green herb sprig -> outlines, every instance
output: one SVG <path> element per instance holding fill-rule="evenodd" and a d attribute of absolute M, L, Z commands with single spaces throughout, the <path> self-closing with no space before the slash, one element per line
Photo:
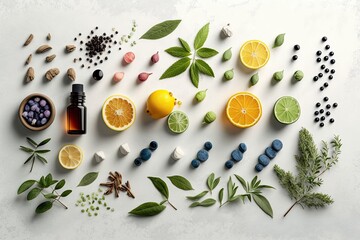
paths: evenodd
<path fill-rule="evenodd" d="M 47 162 L 47 160 L 41 155 L 45 153 L 50 152 L 50 150 L 43 150 L 37 149 L 40 147 L 48 143 L 51 139 L 52 138 L 48 138 L 44 140 L 39 143 L 36 142 L 29 137 L 26 137 L 27 141 L 35 148 L 33 149 L 28 147 L 22 146 L 20 146 L 20 149 L 30 154 L 30 155 L 24 163 L 25 164 L 31 161 L 31 167 L 30 171 L 31 173 L 34 165 L 35 159 L 37 159 L 43 163 L 46 164 Z"/>
<path fill-rule="evenodd" d="M 46 200 L 39 205 L 37 207 L 35 211 L 38 214 L 43 213 L 51 209 L 55 201 L 59 203 L 66 209 L 69 208 L 61 202 L 60 199 L 69 195 L 73 190 L 66 190 L 61 193 L 58 193 L 58 190 L 62 189 L 65 184 L 65 180 L 63 179 L 59 181 L 54 179 L 50 173 L 46 177 L 42 176 L 39 180 L 28 180 L 22 183 L 18 189 L 17 193 L 18 195 L 24 192 L 33 187 L 27 194 L 27 200 L 29 201 L 34 199 L 41 194 Z M 34 184 L 38 184 L 34 187 L 33 186 Z M 56 185 L 53 187 L 54 183 Z"/>
<path fill-rule="evenodd" d="M 294 156 L 297 163 L 296 167 L 299 174 L 295 175 L 289 171 L 287 172 L 277 165 L 274 166 L 274 170 L 282 186 L 288 191 L 290 198 L 295 200 L 294 204 L 288 209 L 284 215 L 284 218 L 296 205 L 305 206 L 311 208 L 315 208 L 324 207 L 333 203 L 333 199 L 327 194 L 313 192 L 314 188 L 320 186 L 323 182 L 320 176 L 327 171 L 338 162 L 339 156 L 341 152 L 341 139 L 336 135 L 331 142 L 331 152 L 327 142 L 322 141 L 322 146 L 320 151 L 317 149 L 312 136 L 307 129 L 304 128 L 299 131 L 299 139 L 298 144 L 299 154 Z"/>
<path fill-rule="evenodd" d="M 206 184 L 209 190 L 210 191 L 206 190 L 194 196 L 189 196 L 185 197 L 189 200 L 193 201 L 193 203 L 188 206 L 191 207 L 191 208 L 200 206 L 204 207 L 208 207 L 214 205 L 216 202 L 216 200 L 212 198 L 208 198 L 200 202 L 197 200 L 199 200 L 205 196 L 209 191 L 211 195 L 213 191 L 216 188 L 220 182 L 220 179 L 222 178 L 218 177 L 216 178 L 214 173 L 211 173 L 208 177 L 206 181 Z"/>

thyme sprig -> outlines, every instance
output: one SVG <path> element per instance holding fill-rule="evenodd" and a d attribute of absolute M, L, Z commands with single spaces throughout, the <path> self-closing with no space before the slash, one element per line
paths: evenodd
<path fill-rule="evenodd" d="M 41 149 L 37 149 L 40 147 L 48 143 L 51 139 L 52 138 L 48 138 L 44 140 L 39 143 L 36 142 L 29 137 L 26 137 L 27 141 L 35 148 L 33 149 L 28 147 L 22 146 L 20 146 L 20 150 L 21 150 L 30 154 L 30 155 L 24 163 L 25 164 L 31 161 L 31 167 L 30 171 L 31 173 L 34 165 L 35 159 L 37 159 L 46 165 L 47 161 L 42 155 L 42 154 L 49 152 L 51 151 L 46 149 L 45 150 Z"/>

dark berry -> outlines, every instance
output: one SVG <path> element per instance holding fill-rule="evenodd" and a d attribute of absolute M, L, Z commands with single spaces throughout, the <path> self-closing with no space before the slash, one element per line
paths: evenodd
<path fill-rule="evenodd" d="M 212 148 L 212 143 L 208 141 L 206 143 L 205 141 L 204 148 L 206 151 L 210 151 Z"/>
<path fill-rule="evenodd" d="M 329 121 L 330 123 L 334 123 L 335 121 L 332 117 Z"/>
<path fill-rule="evenodd" d="M 99 81 L 103 78 L 103 74 L 102 70 L 98 69 L 94 71 L 93 74 L 93 79 L 97 81 Z M 91 60 L 90 61 L 91 63 Z"/>
<path fill-rule="evenodd" d="M 332 50 L 329 54 L 329 56 L 333 56 L 334 54 L 334 52 Z"/>
<path fill-rule="evenodd" d="M 141 150 L 139 156 L 140 154 L 140 158 L 144 161 L 146 161 L 150 159 L 151 157 L 151 150 L 149 148 L 145 148 Z"/>
<path fill-rule="evenodd" d="M 333 75 L 329 75 L 328 79 L 331 80 L 333 79 Z"/>
<path fill-rule="evenodd" d="M 320 127 L 324 127 L 324 123 L 322 121 L 320 124 Z"/>
<path fill-rule="evenodd" d="M 326 50 L 330 49 L 330 45 L 326 45 L 325 48 Z"/>
<path fill-rule="evenodd" d="M 317 56 L 320 56 L 322 53 L 319 49 L 316 53 Z"/>
<path fill-rule="evenodd" d="M 294 44 L 294 50 L 298 51 L 299 49 L 300 51 L 300 45 L 296 44 L 295 46 Z"/>
<path fill-rule="evenodd" d="M 259 163 L 257 165 L 256 163 L 255 169 L 257 172 L 261 172 L 263 170 L 264 166 Z"/>
<path fill-rule="evenodd" d="M 330 63 L 333 64 L 335 64 L 335 59 L 331 59 Z"/>
<path fill-rule="evenodd" d="M 325 116 L 323 116 L 319 119 L 322 121 L 326 120 L 325 119 Z"/>
<path fill-rule="evenodd" d="M 314 120 L 315 122 L 319 122 L 320 120 L 317 116 Z"/>
<path fill-rule="evenodd" d="M 328 103 L 326 106 L 327 109 L 330 109 L 331 107 L 330 103 L 329 105 Z"/>
<path fill-rule="evenodd" d="M 236 162 L 238 162 L 242 160 L 243 156 L 242 152 L 238 149 L 236 149 L 232 151 L 231 154 L 231 159 Z"/>
<path fill-rule="evenodd" d="M 316 60 L 317 62 L 321 62 L 321 58 L 317 58 Z"/>
<path fill-rule="evenodd" d="M 326 114 L 326 116 L 330 116 L 331 115 L 330 111 L 327 111 Z"/>
<path fill-rule="evenodd" d="M 333 74 L 335 73 L 335 69 L 331 69 L 330 73 Z"/>
<path fill-rule="evenodd" d="M 327 37 L 325 35 L 323 38 L 322 36 L 322 41 L 325 42 L 327 41 Z"/>
<path fill-rule="evenodd" d="M 336 103 L 335 103 L 333 104 L 333 108 L 335 108 L 339 105 Z"/>
<path fill-rule="evenodd" d="M 271 147 L 277 152 L 278 152 L 282 149 L 283 145 L 282 141 L 278 139 L 274 139 L 271 145 Z"/>
<path fill-rule="evenodd" d="M 323 86 L 325 87 L 325 88 L 329 86 L 329 85 L 326 81 Z"/>
<path fill-rule="evenodd" d="M 325 65 L 321 65 L 321 68 L 322 70 L 326 68 L 326 66 Z"/>
<path fill-rule="evenodd" d="M 315 111 L 314 114 L 315 116 L 319 115 L 319 111 Z"/>
<path fill-rule="evenodd" d="M 319 80 L 318 79 L 318 76 L 314 76 L 313 79 L 315 81 Z"/>
<path fill-rule="evenodd" d="M 320 112 L 320 114 L 324 113 L 324 109 L 322 109 L 318 112 Z"/>
<path fill-rule="evenodd" d="M 198 168 L 200 166 L 201 162 L 199 160 L 195 159 L 191 161 L 191 166 L 194 168 Z"/>
<path fill-rule="evenodd" d="M 329 73 L 330 70 L 327 68 L 325 69 L 325 73 Z"/>
<path fill-rule="evenodd" d="M 227 169 L 231 169 L 234 165 L 234 162 L 231 160 L 229 160 L 225 162 L 225 166 Z"/>
<path fill-rule="evenodd" d="M 292 60 L 295 61 L 299 58 L 298 57 L 297 55 L 293 55 Z"/>
<path fill-rule="evenodd" d="M 238 148 L 242 153 L 246 152 L 247 148 L 246 144 L 244 143 L 240 143 L 238 147 Z"/>
<path fill-rule="evenodd" d="M 320 73 L 318 75 L 319 78 L 323 77 L 323 75 L 324 74 Z"/>
<path fill-rule="evenodd" d="M 322 85 L 320 88 L 320 91 L 323 91 L 324 89 L 324 87 Z"/>
<path fill-rule="evenodd" d="M 321 105 L 321 103 L 319 101 L 317 104 L 316 102 L 316 107 L 320 107 Z"/>
<path fill-rule="evenodd" d="M 208 160 L 209 156 L 208 152 L 206 150 L 202 149 L 203 150 L 199 150 L 197 154 L 197 159 L 202 162 L 206 162 L 204 161 Z"/>
<path fill-rule="evenodd" d="M 140 158 L 136 158 L 134 161 L 134 165 L 136 166 L 140 166 L 142 164 L 142 160 Z"/>
<path fill-rule="evenodd" d="M 324 61 L 328 61 L 329 59 L 328 55 L 327 57 L 326 55 L 323 59 Z"/>
<path fill-rule="evenodd" d="M 155 151 L 158 147 L 158 143 L 155 141 L 151 141 L 149 145 L 149 148 L 151 151 Z"/>
<path fill-rule="evenodd" d="M 324 97 L 323 99 L 326 103 L 329 99 L 328 97 Z"/>

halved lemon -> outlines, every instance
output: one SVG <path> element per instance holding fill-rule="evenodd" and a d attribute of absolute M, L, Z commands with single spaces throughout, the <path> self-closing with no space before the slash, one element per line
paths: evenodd
<path fill-rule="evenodd" d="M 102 110 L 102 117 L 106 125 L 113 130 L 118 131 L 122 131 L 128 128 L 134 123 L 136 115 L 135 106 L 133 102 L 127 97 L 122 95 L 112 95 L 107 98 L 103 105 Z"/>
<path fill-rule="evenodd" d="M 249 40 L 242 45 L 239 55 L 240 55 L 240 60 L 245 67 L 256 70 L 264 66 L 268 61 L 270 57 L 270 51 L 267 45 L 261 41 L 259 40 Z"/>
<path fill-rule="evenodd" d="M 75 145 L 71 144 L 69 145 L 65 145 L 60 151 L 58 155 L 59 162 L 63 168 L 64 167 L 66 169 L 74 169 L 78 167 L 82 162 L 83 158 L 83 152 L 81 148 Z"/>
<path fill-rule="evenodd" d="M 239 92 L 230 97 L 227 103 L 226 114 L 231 123 L 235 126 L 241 128 L 247 128 L 252 126 L 256 124 L 260 119 L 262 115 L 262 106 L 260 100 L 256 96 L 251 93 L 247 92 Z"/>

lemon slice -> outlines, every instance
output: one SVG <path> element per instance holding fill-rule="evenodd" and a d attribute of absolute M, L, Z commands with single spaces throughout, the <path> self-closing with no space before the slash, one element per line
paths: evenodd
<path fill-rule="evenodd" d="M 243 65 L 248 68 L 256 70 L 264 66 L 268 61 L 270 57 L 270 51 L 267 45 L 261 41 L 259 40 L 249 40 L 243 44 L 240 50 L 240 59 Z"/>
<path fill-rule="evenodd" d="M 65 145 L 60 151 L 58 157 L 60 165 L 66 169 L 74 169 L 78 167 L 81 163 L 83 159 L 83 152 L 81 148 L 75 145 L 71 144 L 69 145 Z"/>

